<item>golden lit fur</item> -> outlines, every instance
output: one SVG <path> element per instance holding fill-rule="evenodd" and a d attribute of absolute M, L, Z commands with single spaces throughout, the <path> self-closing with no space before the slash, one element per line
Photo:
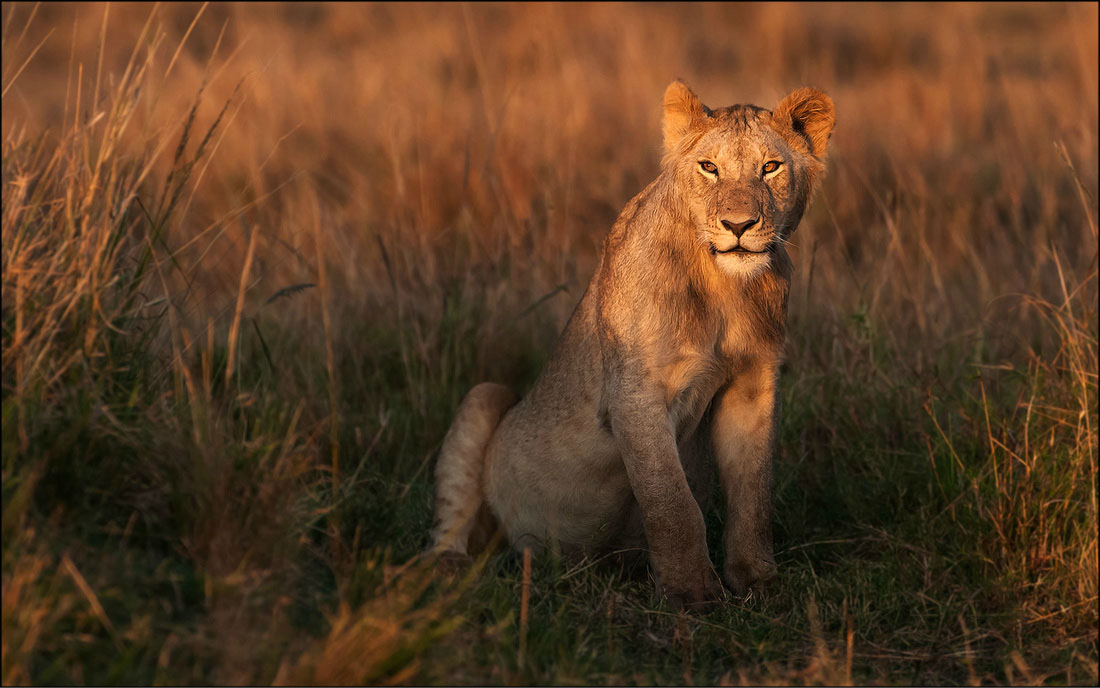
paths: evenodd
<path fill-rule="evenodd" d="M 605 241 L 599 264 L 551 359 L 527 396 L 519 401 L 502 385 L 480 384 L 467 395 L 444 442 L 437 467 L 435 549 L 439 554 L 464 555 L 484 540 L 495 519 L 515 548 L 555 541 L 564 548 L 592 552 L 626 548 L 647 549 L 662 592 L 678 602 L 695 603 L 719 597 L 723 591 L 708 554 L 701 506 L 711 495 L 715 466 L 726 501 L 724 580 L 736 592 L 776 575 L 771 540 L 771 459 L 776 421 L 776 382 L 781 359 L 792 266 L 783 244 L 797 227 L 824 162 L 825 148 L 834 123 L 832 100 L 819 90 L 803 88 L 784 98 L 773 112 L 746 104 L 710 111 L 683 83 L 673 81 L 664 95 L 664 157 L 660 176 L 627 204 Z"/>

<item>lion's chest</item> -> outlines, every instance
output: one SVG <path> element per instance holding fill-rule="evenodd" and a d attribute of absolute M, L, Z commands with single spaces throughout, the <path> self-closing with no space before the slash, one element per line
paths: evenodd
<path fill-rule="evenodd" d="M 666 406 L 671 426 L 675 428 L 677 437 L 681 438 L 693 432 L 716 393 L 729 379 L 730 368 L 728 362 L 710 350 L 699 348 L 682 348 L 668 357 L 665 364 L 659 368 L 662 374 Z"/>

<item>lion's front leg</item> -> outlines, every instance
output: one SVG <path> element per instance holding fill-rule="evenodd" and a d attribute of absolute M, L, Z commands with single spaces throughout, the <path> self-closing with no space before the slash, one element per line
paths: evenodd
<path fill-rule="evenodd" d="M 713 422 L 713 435 L 716 460 L 727 509 L 724 537 L 725 562 L 723 579 L 736 593 L 743 593 L 753 584 L 774 578 L 776 574 L 771 531 L 772 509 L 772 459 L 778 400 L 776 393 L 778 362 L 770 362 L 763 365 L 755 365 L 738 376 L 722 393 L 716 404 Z"/>
<path fill-rule="evenodd" d="M 667 414 L 657 391 L 631 385 L 612 396 L 617 400 L 609 409 L 611 427 L 621 454 L 632 490 L 641 510 L 647 544 L 662 594 L 679 604 L 696 604 L 720 598 L 723 590 L 707 551 L 704 518 L 685 476 Z"/>

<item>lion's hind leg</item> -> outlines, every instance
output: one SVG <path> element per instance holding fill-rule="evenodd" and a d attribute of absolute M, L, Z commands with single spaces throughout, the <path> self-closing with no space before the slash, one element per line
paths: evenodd
<path fill-rule="evenodd" d="M 474 555 L 488 544 L 496 525 L 484 497 L 486 449 L 502 417 L 519 399 L 506 386 L 483 382 L 472 389 L 459 406 L 455 419 L 443 441 L 436 469 L 435 522 L 432 533 L 432 551 L 443 557 Z"/>

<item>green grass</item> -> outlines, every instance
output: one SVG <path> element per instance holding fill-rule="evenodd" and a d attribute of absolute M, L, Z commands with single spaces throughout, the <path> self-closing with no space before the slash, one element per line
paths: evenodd
<path fill-rule="evenodd" d="M 12 600 L 12 609 L 40 608 L 46 617 L 29 624 L 42 633 L 29 654 L 11 661 L 37 683 L 140 683 L 269 681 L 306 638 L 330 645 L 339 603 L 401 634 L 391 653 L 357 673 L 312 670 L 304 659 L 281 676 L 293 681 L 374 681 L 393 675 L 410 682 L 655 683 L 783 682 L 839 683 L 1081 682 L 1095 675 L 1094 587 L 1074 588 L 1074 577 L 1088 575 L 1088 561 L 1044 561 L 1031 551 L 1039 543 L 1066 559 L 1094 537 L 1095 512 L 1087 510 L 1092 487 L 1068 438 L 1055 441 L 1020 495 L 998 485 L 993 466 L 1016 471 L 987 441 L 1014 435 L 1022 425 L 1011 398 L 987 402 L 991 416 L 1008 420 L 988 433 L 980 384 L 1051 398 L 1066 381 L 1033 370 L 979 372 L 954 350 L 941 353 L 957 382 L 949 387 L 916 378 L 891 380 L 870 373 L 843 379 L 805 371 L 796 352 L 783 376 L 784 411 L 776 473 L 776 545 L 781 577 L 770 589 L 704 614 L 684 616 L 654 600 L 651 580 L 605 565 L 537 557 L 533 568 L 526 654 L 518 656 L 521 567 L 516 554 L 499 555 L 456 595 L 445 583 L 408 583 L 427 590 L 407 592 L 385 574 L 426 547 L 431 511 L 430 459 L 439 435 L 423 427 L 444 428 L 467 380 L 460 374 L 447 384 L 444 352 L 463 348 L 461 327 L 441 336 L 436 365 L 405 367 L 392 331 L 366 332 L 372 364 L 341 362 L 378 371 L 359 382 L 357 398 L 375 400 L 379 408 L 342 407 L 342 490 L 335 500 L 325 471 L 292 467 L 296 444 L 325 441 L 324 417 L 309 418 L 270 389 L 278 384 L 257 347 L 242 347 L 240 387 L 235 400 L 214 392 L 197 428 L 193 408 L 173 409 L 172 421 L 148 428 L 146 418 L 131 420 L 134 437 L 121 438 L 108 421 L 85 411 L 82 430 L 50 444 L 41 438 L 65 433 L 44 423 L 31 435 L 46 468 L 5 547 L 6 576 L 20 577 L 25 561 L 42 562 L 49 575 L 30 576 L 34 591 Z M 117 628 L 108 630 L 58 560 L 70 556 Z M 123 402 L 99 394 L 94 402 L 81 393 L 56 403 L 77 418 L 79 409 Z M 416 384 L 419 374 L 433 379 L 443 399 L 424 412 Z M 17 462 L 5 476 L 5 523 L 25 469 Z M 1063 430 L 1051 422 L 1035 422 L 1027 437 L 1037 445 Z M 323 388 L 324 368 L 316 361 L 296 376 Z M 1053 499 L 1054 494 L 1072 507 L 1023 506 L 1005 501 Z M 848 365 L 870 371 L 873 352 L 862 350 Z M 377 628 L 348 632 L 374 647 Z M 720 533 L 721 513 L 707 514 L 711 534 Z M 50 531 L 46 546 L 26 533 Z M 879 364 L 898 366 L 888 353 Z"/>

